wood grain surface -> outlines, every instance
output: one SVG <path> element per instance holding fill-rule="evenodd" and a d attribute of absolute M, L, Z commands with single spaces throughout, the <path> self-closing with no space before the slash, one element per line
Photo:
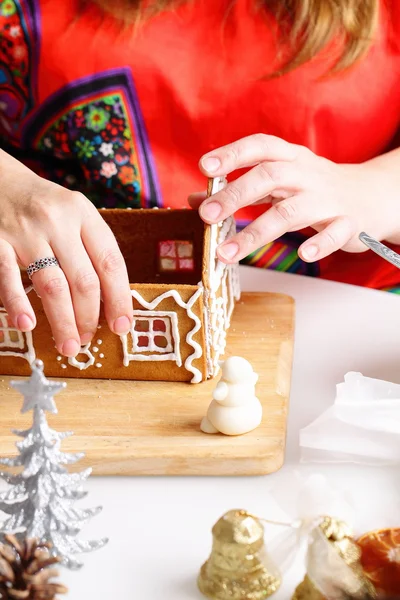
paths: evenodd
<path fill-rule="evenodd" d="M 294 333 L 294 301 L 285 295 L 262 293 L 245 293 L 237 304 L 228 336 L 227 355 L 240 355 L 249 360 L 260 377 L 257 386 L 257 394 L 263 406 L 263 422 L 257 430 L 240 437 L 204 434 L 200 431 L 199 424 L 207 409 L 217 379 L 200 384 L 173 382 L 162 382 L 91 380 L 68 380 L 68 387 L 56 397 L 59 415 L 49 417 L 50 424 L 59 431 L 72 430 L 76 434 L 63 443 L 63 449 L 69 451 L 85 451 L 86 457 L 76 465 L 76 469 L 92 465 L 94 474 L 101 475 L 255 475 L 271 473 L 279 469 L 284 461 L 287 414 L 288 415 Z M 21 415 L 22 398 L 9 384 L 10 376 L 0 379 L 0 452 L 2 456 L 14 455 L 16 438 L 10 430 L 29 426 L 31 414 Z"/>

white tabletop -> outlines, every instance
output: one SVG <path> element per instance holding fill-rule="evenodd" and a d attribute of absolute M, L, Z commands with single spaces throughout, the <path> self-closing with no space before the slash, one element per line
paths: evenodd
<path fill-rule="evenodd" d="M 298 433 L 333 402 L 336 386 L 348 371 L 359 371 L 365 375 L 400 383 L 400 298 L 394 295 L 300 276 L 264 271 L 247 267 L 241 269 L 242 289 L 250 291 L 270 291 L 287 293 L 296 299 L 296 335 L 286 464 L 279 473 L 264 477 L 230 478 L 157 477 L 153 478 L 92 478 L 88 484 L 89 494 L 84 502 L 86 506 L 104 505 L 103 513 L 81 532 L 84 538 L 108 536 L 111 540 L 106 548 L 83 557 L 86 566 L 78 573 L 62 572 L 63 582 L 70 587 L 70 600 L 129 600 L 200 600 L 203 596 L 196 590 L 196 578 L 201 564 L 208 556 L 211 545 L 211 527 L 225 511 L 235 508 L 243 508 L 266 518 L 277 519 L 281 517 L 280 509 L 270 494 L 271 489 L 278 489 L 290 499 L 294 495 L 297 475 L 318 472 L 327 475 L 334 485 L 347 489 L 352 493 L 358 508 L 358 524 L 362 531 L 387 526 L 400 525 L 400 509 L 395 508 L 399 492 L 399 476 L 391 469 L 344 466 L 299 465 Z M 304 574 L 300 558 L 286 576 L 279 592 L 273 597 L 277 600 L 288 600 Z M 271 532 L 267 530 L 266 543 Z"/>

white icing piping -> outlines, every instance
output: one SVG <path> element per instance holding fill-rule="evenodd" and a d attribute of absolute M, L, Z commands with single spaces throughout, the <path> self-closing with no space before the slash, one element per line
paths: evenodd
<path fill-rule="evenodd" d="M 185 361 L 185 368 L 193 374 L 192 383 L 199 383 L 202 379 L 202 375 L 200 370 L 193 366 L 193 361 L 201 357 L 203 352 L 200 344 L 192 338 L 198 332 L 201 327 L 201 321 L 197 315 L 191 310 L 194 304 L 203 293 L 203 289 L 199 288 L 187 302 L 183 301 L 177 290 L 169 290 L 157 297 L 152 302 L 146 302 L 137 290 L 131 290 L 132 297 L 144 308 L 152 312 L 164 299 L 172 297 L 180 307 L 186 309 L 188 316 L 193 320 L 195 324 L 192 330 L 186 335 L 186 342 L 192 347 L 194 351 Z M 124 356 L 124 366 L 129 365 L 128 339 L 127 335 L 121 337 Z M 166 355 L 153 355 L 149 357 L 146 356 L 146 360 L 167 360 Z M 160 314 L 156 312 L 153 314 L 147 312 L 148 316 L 157 316 Z M 144 360 L 140 356 L 138 354 L 138 360 Z"/>
<path fill-rule="evenodd" d="M 192 383 L 199 383 L 202 379 L 202 375 L 199 369 L 195 368 L 192 364 L 193 360 L 202 357 L 202 346 L 196 342 L 192 337 L 201 329 L 201 321 L 195 313 L 191 309 L 193 305 L 204 291 L 200 287 L 197 291 L 187 303 L 187 315 L 195 321 L 195 326 L 187 335 L 186 339 L 187 343 L 193 347 L 194 353 L 186 359 L 185 364 L 186 369 L 193 373 Z"/>
<path fill-rule="evenodd" d="M 171 331 L 171 324 L 175 334 L 179 333 L 176 315 L 175 313 L 164 313 L 156 311 L 134 311 L 134 326 L 132 327 L 131 334 L 133 338 L 133 348 L 135 353 L 141 352 L 141 348 L 139 345 L 139 337 L 145 336 L 149 342 L 143 351 L 163 353 L 174 353 L 174 346 Z M 149 332 L 144 332 L 136 331 L 134 327 L 137 321 L 145 321 L 145 320 L 149 322 Z M 163 322 L 165 326 L 165 331 L 161 332 L 154 331 L 154 323 L 157 319 Z M 155 339 L 158 335 L 166 338 L 167 345 L 161 348 L 155 344 Z M 174 340 L 176 337 L 174 334 Z"/>
<path fill-rule="evenodd" d="M 225 177 L 217 177 L 213 179 L 212 184 L 211 195 L 212 195 L 222 190 L 227 185 L 227 181 Z"/>
<path fill-rule="evenodd" d="M 210 312 L 209 308 L 210 296 L 209 292 L 206 288 L 204 291 L 204 300 L 203 315 L 205 331 L 206 350 L 207 372 L 207 378 L 211 377 L 213 373 L 213 364 L 211 354 L 211 346 L 212 332 L 210 318 Z"/>
<path fill-rule="evenodd" d="M 228 300 L 228 291 L 225 279 L 226 275 L 232 269 L 232 265 L 227 265 L 218 259 L 216 252 L 217 246 L 235 233 L 236 229 L 234 219 L 230 217 L 225 221 L 216 225 L 211 226 L 210 252 L 209 258 L 210 272 L 209 276 L 210 286 L 207 305 L 210 315 L 211 331 L 208 336 L 208 342 L 207 346 L 208 354 L 208 376 L 216 375 L 219 370 L 219 358 L 224 354 L 226 345 L 226 331 L 229 326 L 229 320 L 227 308 Z M 220 289 L 222 298 L 218 298 L 217 295 Z M 214 351 L 214 359 L 211 359 L 211 352 Z"/>
<path fill-rule="evenodd" d="M 219 369 L 219 358 L 225 352 L 226 342 L 226 331 L 229 327 L 234 305 L 234 299 L 240 299 L 240 294 L 238 272 L 238 265 L 227 265 L 218 259 L 217 252 L 217 247 L 226 239 L 233 236 L 236 232 L 235 218 L 231 217 L 222 222 L 210 226 L 209 271 L 209 289 L 205 289 L 205 299 L 204 320 L 206 328 L 207 378 L 217 374 Z M 213 180 L 211 195 L 218 192 L 225 187 L 227 181 L 223 178 L 217 178 Z M 221 296 L 217 297 L 220 290 Z M 214 352 L 214 358 L 211 357 Z"/>
<path fill-rule="evenodd" d="M 0 329 L 3 333 L 4 339 L 0 344 L 0 348 L 7 348 L 7 350 L 0 350 L 0 356 L 8 356 L 25 359 L 30 364 L 32 364 L 36 357 L 35 350 L 33 344 L 32 332 L 20 332 L 19 330 L 9 326 L 7 320 L 8 314 L 4 307 L 0 307 Z M 13 341 L 10 336 L 11 331 L 17 335 L 17 340 Z M 26 345 L 27 351 L 25 352 L 18 352 L 15 350 L 23 350 Z"/>
<path fill-rule="evenodd" d="M 85 362 L 78 361 L 76 357 L 68 357 L 68 364 L 80 370 L 85 370 L 91 366 L 95 363 L 95 358 L 89 349 L 92 343 L 89 343 L 84 346 L 82 346 L 80 351 L 78 355 L 83 354 L 87 356 L 88 360 Z"/>
<path fill-rule="evenodd" d="M 127 336 L 120 336 L 124 351 L 124 357 L 123 362 L 124 366 L 129 366 L 130 361 L 157 361 L 174 360 L 179 367 L 183 365 L 180 352 L 180 339 L 177 314 L 173 312 L 135 310 L 133 314 L 134 318 L 130 334 L 132 338 L 132 347 L 133 353 L 128 352 Z M 149 321 L 149 332 L 144 332 L 136 331 L 135 328 L 136 321 L 145 319 Z M 166 332 L 158 332 L 153 330 L 153 325 L 155 320 L 162 320 L 166 327 Z M 155 344 L 155 337 L 160 336 L 167 338 L 167 347 L 161 348 Z M 144 347 L 139 347 L 139 336 L 145 336 L 149 341 L 148 345 Z M 142 354 L 142 352 L 151 352 L 159 354 Z M 126 337 L 126 342 L 122 339 Z"/>

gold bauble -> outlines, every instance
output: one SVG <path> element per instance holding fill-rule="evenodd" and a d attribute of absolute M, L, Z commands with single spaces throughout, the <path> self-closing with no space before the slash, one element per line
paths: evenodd
<path fill-rule="evenodd" d="M 353 538 L 353 533 L 346 523 L 331 517 L 324 517 L 319 526 L 320 530 L 343 562 L 342 563 L 351 569 L 351 576 L 346 578 L 349 572 L 341 567 L 336 571 L 340 563 L 333 565 L 319 562 L 319 557 L 323 556 L 324 551 L 318 541 L 318 536 L 315 537 L 314 557 L 311 561 L 309 556 L 308 572 L 303 581 L 295 590 L 292 600 L 327 600 L 325 595 L 319 591 L 318 587 L 322 585 L 326 588 L 331 584 L 335 592 L 335 598 L 358 600 L 372 600 L 376 598 L 376 592 L 374 587 L 367 578 L 364 573 L 360 562 L 361 554 L 360 548 Z"/>
<path fill-rule="evenodd" d="M 297 587 L 293 596 L 292 595 L 292 600 L 326 600 L 325 598 L 321 593 L 315 586 L 308 576 L 306 575 L 301 583 Z"/>
<path fill-rule="evenodd" d="M 271 595 L 277 590 L 281 582 L 278 572 L 269 557 L 264 544 L 264 528 L 260 521 L 243 510 L 232 510 L 225 514 L 213 527 L 213 544 L 210 556 L 206 563 L 202 566 L 198 580 L 198 587 L 203 594 L 213 600 L 262 600 Z"/>

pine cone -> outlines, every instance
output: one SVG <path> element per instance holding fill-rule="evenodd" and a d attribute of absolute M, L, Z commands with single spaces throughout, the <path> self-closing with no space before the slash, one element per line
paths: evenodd
<path fill-rule="evenodd" d="M 63 585 L 50 581 L 58 576 L 58 571 L 49 567 L 60 562 L 59 558 L 51 556 L 50 552 L 51 544 L 39 542 L 31 538 L 20 542 L 14 535 L 4 535 L 4 543 L 0 544 L 0 600 L 56 600 L 56 594 L 64 594 L 68 591 Z"/>

